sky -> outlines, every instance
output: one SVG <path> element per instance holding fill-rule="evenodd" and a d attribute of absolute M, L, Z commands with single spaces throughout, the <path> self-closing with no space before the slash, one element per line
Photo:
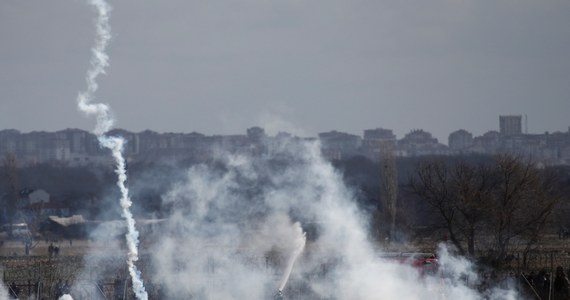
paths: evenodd
<path fill-rule="evenodd" d="M 570 122 L 570 0 L 444 0 L 422 1 L 380 0 L 222 0 L 208 1 L 178 0 L 110 0 L 112 39 L 108 50 L 110 65 L 106 74 L 98 79 L 99 87 L 95 101 L 109 104 L 116 120 L 116 127 L 136 132 L 148 129 L 160 132 L 198 132 L 206 134 L 244 134 L 248 127 L 261 126 L 271 135 L 283 130 L 301 136 L 315 136 L 320 132 L 335 130 L 361 135 L 364 130 L 378 127 L 392 129 L 399 139 L 413 129 L 425 129 L 446 144 L 449 133 L 463 128 L 476 135 L 499 128 L 499 115 L 528 115 L 528 133 L 568 131 Z M 17 129 L 23 132 L 61 130 L 67 128 L 94 129 L 95 121 L 79 112 L 76 102 L 77 94 L 86 88 L 85 79 L 95 35 L 94 21 L 97 13 L 85 0 L 1 0 L 0 5 L 0 129 Z"/>

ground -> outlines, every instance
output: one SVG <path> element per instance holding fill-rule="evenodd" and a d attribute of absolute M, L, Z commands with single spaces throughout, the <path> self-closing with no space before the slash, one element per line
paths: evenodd
<path fill-rule="evenodd" d="M 88 253 L 89 249 L 95 247 L 100 247 L 87 240 L 72 240 L 71 245 L 69 240 L 62 240 L 54 242 L 47 242 L 44 240 L 34 241 L 31 251 L 30 249 L 30 256 L 48 256 L 48 248 L 50 244 L 59 247 L 60 251 L 60 255 L 69 256 L 80 256 Z M 13 256 L 21 256 L 25 255 L 25 244 L 21 241 L 3 241 L 2 246 L 0 246 L 0 257 Z"/>

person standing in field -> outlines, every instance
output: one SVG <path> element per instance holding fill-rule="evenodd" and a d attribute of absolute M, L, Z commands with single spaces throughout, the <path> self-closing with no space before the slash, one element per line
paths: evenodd
<path fill-rule="evenodd" d="M 553 284 L 553 294 L 554 298 L 552 299 L 570 299 L 570 292 L 569 288 L 570 284 L 562 266 L 558 266 L 556 270 L 555 278 Z"/>

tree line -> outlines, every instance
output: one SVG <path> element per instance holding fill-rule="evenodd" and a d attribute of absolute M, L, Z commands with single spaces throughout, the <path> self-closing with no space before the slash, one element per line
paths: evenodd
<path fill-rule="evenodd" d="M 475 256 L 483 250 L 491 261 L 498 262 L 504 260 L 515 246 L 526 255 L 535 248 L 547 228 L 552 228 L 555 214 L 562 207 L 568 207 L 568 198 L 570 183 L 570 170 L 566 167 L 538 167 L 530 161 L 519 157 L 507 156 L 476 156 L 397 158 L 387 149 L 377 163 L 361 156 L 333 162 L 336 169 L 343 174 L 345 182 L 355 190 L 355 197 L 363 209 L 373 218 L 371 233 L 380 239 L 387 237 L 395 242 L 402 233 L 409 236 L 417 235 L 420 226 L 430 232 L 443 232 L 461 255 Z M 43 188 L 55 198 L 67 202 L 71 208 L 83 209 L 85 199 L 97 198 L 96 207 L 115 207 L 116 194 L 115 176 L 111 165 L 107 168 L 97 167 L 69 167 L 41 164 L 23 167 L 18 166 L 14 156 L 5 156 L 0 184 L 1 205 L 4 212 L 1 222 L 12 223 L 19 191 L 28 187 Z M 176 164 L 137 163 L 129 163 L 129 186 L 137 205 L 139 215 L 160 213 L 164 209 L 161 205 L 161 198 L 192 163 Z M 281 165 L 275 164 L 274 168 L 279 169 Z"/>
<path fill-rule="evenodd" d="M 475 256 L 477 249 L 485 250 L 487 258 L 493 263 L 497 264 L 505 260 L 513 246 L 522 247 L 523 264 L 526 263 L 527 255 L 540 240 L 546 227 L 552 220 L 554 210 L 564 198 L 562 177 L 558 169 L 537 167 L 529 161 L 514 156 L 500 155 L 487 162 L 473 164 L 462 160 L 452 163 L 441 160 L 426 160 L 417 164 L 414 174 L 410 179 L 408 187 L 412 195 L 423 201 L 435 210 L 452 243 L 461 255 Z"/>

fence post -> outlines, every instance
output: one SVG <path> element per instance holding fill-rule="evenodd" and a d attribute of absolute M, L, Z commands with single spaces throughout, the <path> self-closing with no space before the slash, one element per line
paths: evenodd
<path fill-rule="evenodd" d="M 553 253 L 551 250 L 550 255 L 550 267 L 551 271 L 554 271 L 553 264 Z"/>

